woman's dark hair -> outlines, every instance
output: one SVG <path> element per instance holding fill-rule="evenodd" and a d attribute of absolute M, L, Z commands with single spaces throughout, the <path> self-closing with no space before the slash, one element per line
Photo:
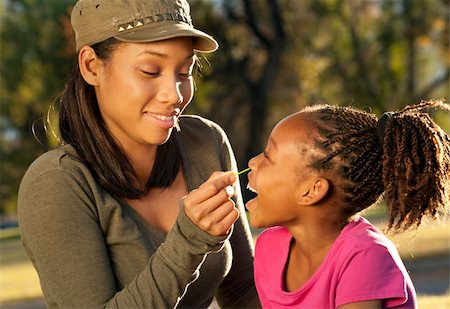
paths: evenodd
<path fill-rule="evenodd" d="M 314 170 L 338 172 L 337 185 L 344 195 L 344 203 L 343 214 L 349 217 L 374 204 L 382 198 L 384 193 L 389 214 L 389 223 L 388 228 L 398 232 L 419 226 L 423 216 L 437 217 L 440 210 L 447 211 L 450 204 L 450 137 L 422 110 L 435 107 L 450 110 L 450 106 L 439 100 L 433 100 L 406 107 L 400 111 L 386 114 L 380 122 L 375 115 L 354 108 L 324 105 L 314 106 L 303 111 L 311 113 L 311 119 L 318 128 L 317 147 L 322 150 L 324 155 L 313 159 L 311 166 Z"/>
<path fill-rule="evenodd" d="M 94 177 L 105 190 L 114 196 L 132 199 L 138 198 L 145 194 L 150 188 L 155 187 L 167 188 L 172 184 L 181 166 L 181 158 L 174 135 L 175 130 L 166 143 L 158 147 L 156 159 L 145 188 L 137 187 L 139 183 L 136 173 L 120 143 L 113 136 L 105 125 L 100 113 L 97 100 L 93 86 L 89 85 L 83 78 L 79 69 L 78 61 L 75 62 L 66 80 L 66 85 L 61 97 L 59 109 L 59 129 L 63 144 L 70 144 L 75 148 L 78 154 L 92 172 Z M 92 46 L 98 57 L 103 60 L 107 61 L 111 58 L 113 53 L 121 42 L 115 39 L 110 39 Z"/>

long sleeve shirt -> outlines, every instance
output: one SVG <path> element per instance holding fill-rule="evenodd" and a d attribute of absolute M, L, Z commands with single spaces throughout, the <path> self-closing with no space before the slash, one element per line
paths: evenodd
<path fill-rule="evenodd" d="M 234 225 L 232 235 L 228 237 L 215 237 L 199 229 L 186 215 L 182 204 L 175 224 L 170 231 L 166 234 L 151 226 L 131 207 L 122 200 L 114 198 L 100 186 L 72 146 L 66 145 L 46 153 L 37 159 L 26 172 L 19 189 L 18 206 L 19 223 L 23 245 L 37 271 L 48 308 L 206 308 L 215 296 L 218 303 L 222 307 L 251 308 L 260 307 L 253 281 L 253 248 L 251 234 L 246 218 L 239 187 L 237 182 L 235 201 L 241 217 Z M 185 116 L 180 118 L 181 132 L 175 132 L 182 158 L 184 171 L 189 191 L 198 187 L 216 170 L 237 170 L 235 159 L 228 140 L 222 129 L 214 123 L 199 117 Z"/>

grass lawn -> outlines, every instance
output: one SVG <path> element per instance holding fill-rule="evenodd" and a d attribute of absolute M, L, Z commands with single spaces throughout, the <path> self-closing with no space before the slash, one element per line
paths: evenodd
<path fill-rule="evenodd" d="M 0 308 L 2 304 L 15 303 L 22 300 L 41 298 L 42 296 L 37 275 L 33 267 L 26 256 L 20 244 L 19 233 L 19 229 L 11 229 L 7 230 L 0 230 Z M 399 236 L 393 237 L 389 236 L 397 245 L 399 251 L 403 259 L 420 258 L 432 255 L 447 253 L 450 251 L 450 218 L 443 223 L 427 222 L 416 232 L 406 232 Z M 432 309 L 446 309 L 450 308 L 450 289 L 443 295 L 419 295 L 419 308 Z M 368 214 L 369 219 L 376 223 L 377 215 Z M 382 230 L 386 225 L 381 221 L 375 224 Z"/>
<path fill-rule="evenodd" d="M 445 254 L 450 252 L 450 221 L 448 218 L 444 223 L 428 222 L 421 227 L 415 232 L 405 232 L 397 236 L 388 236 L 396 245 L 403 260 L 425 258 L 428 256 Z M 450 280 L 447 291 L 444 295 L 418 295 L 419 309 L 450 309 Z M 379 224 L 379 227 L 386 228 L 386 224 Z M 445 277 L 450 278 L 450 277 L 450 273 L 447 273 Z"/>
<path fill-rule="evenodd" d="M 6 303 L 29 299 L 41 298 L 42 294 L 39 283 L 38 277 L 32 265 L 21 246 L 20 241 L 18 228 L 11 228 L 13 229 L 0 230 L 0 306 Z"/>

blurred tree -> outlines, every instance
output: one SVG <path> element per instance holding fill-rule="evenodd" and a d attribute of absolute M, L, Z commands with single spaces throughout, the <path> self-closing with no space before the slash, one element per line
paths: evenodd
<path fill-rule="evenodd" d="M 202 71 L 196 79 L 197 91 L 188 112 L 200 114 L 212 119 L 222 125 L 229 136 L 241 168 L 246 166 L 248 159 L 262 150 L 269 131 L 276 122 L 286 115 L 308 104 L 323 103 L 352 105 L 371 110 L 378 114 L 385 110 L 396 109 L 423 99 L 448 98 L 450 65 L 449 48 L 449 0 L 253 0 L 190 0 L 195 26 L 212 34 L 220 43 L 219 51 L 201 58 Z M 0 7 L 1 36 L 0 53 L 0 97 L 2 108 L 0 132 L 1 160 L 0 212 L 14 211 L 17 187 L 26 168 L 33 159 L 54 144 L 54 139 L 45 136 L 41 119 L 46 116 L 48 107 L 63 87 L 64 79 L 75 55 L 69 13 L 75 0 L 4 0 Z M 447 114 L 436 113 L 437 121 L 449 132 L 450 126 Z M 34 123 L 35 133 L 31 134 Z"/>
<path fill-rule="evenodd" d="M 43 124 L 43 119 L 46 115 L 49 106 L 63 87 L 65 76 L 69 69 L 74 52 L 68 10 L 73 0 L 46 0 L 45 2 L 37 0 L 5 0 L 2 4 L 0 19 L 0 35 L 1 39 L 0 50 L 1 59 L 0 66 L 0 73 L 1 129 L 0 142 L 1 160 L 0 213 L 11 213 L 15 211 L 16 196 L 19 183 L 27 166 L 41 153 L 47 150 L 50 145 L 51 140 L 47 138 Z"/>
<path fill-rule="evenodd" d="M 216 13 L 201 20 L 201 29 L 207 29 L 219 39 L 221 47 L 211 58 L 213 69 L 211 74 L 201 81 L 194 107 L 204 114 L 222 124 L 229 134 L 241 168 L 245 167 L 251 157 L 262 150 L 269 131 L 278 120 L 308 104 L 323 103 L 354 105 L 379 114 L 386 110 L 399 109 L 408 104 L 416 103 L 422 99 L 448 98 L 450 65 L 449 50 L 449 0 L 307 0 L 303 1 L 281 0 L 238 0 L 232 1 L 215 1 Z M 445 129 L 450 130 L 448 115 L 436 114 Z"/>
<path fill-rule="evenodd" d="M 448 1 L 436 0 L 371 1 L 354 0 L 352 1 L 311 1 L 309 7 L 311 24 L 316 31 L 307 40 L 312 43 L 308 46 L 307 53 L 324 60 L 325 64 L 320 71 L 320 82 L 322 90 L 311 91 L 305 98 L 315 93 L 315 99 L 324 100 L 334 97 L 343 99 L 333 99 L 337 103 L 349 103 L 348 100 L 354 100 L 353 104 L 373 107 L 375 111 L 397 108 L 436 96 L 448 96 L 448 83 L 450 70 L 449 55 L 449 20 Z M 327 87 L 331 82 L 335 87 Z"/>

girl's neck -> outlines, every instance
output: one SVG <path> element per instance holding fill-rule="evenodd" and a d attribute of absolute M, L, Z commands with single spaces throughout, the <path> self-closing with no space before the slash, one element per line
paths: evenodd
<path fill-rule="evenodd" d="M 288 261 L 285 268 L 284 278 L 285 290 L 288 291 L 292 291 L 296 290 L 305 284 L 315 273 L 323 262 L 333 244 L 338 237 L 343 227 L 337 226 L 326 228 L 322 225 L 316 225 L 308 228 L 291 230 L 293 237 L 290 248 Z"/>
<path fill-rule="evenodd" d="M 309 224 L 303 224 L 300 226 L 289 228 L 295 242 L 296 253 L 302 256 L 306 259 L 312 262 L 323 256 L 329 249 L 340 234 L 343 228 L 347 225 L 347 221 L 342 222 L 342 221 L 331 222 L 327 221 L 315 222 L 309 221 Z"/>

